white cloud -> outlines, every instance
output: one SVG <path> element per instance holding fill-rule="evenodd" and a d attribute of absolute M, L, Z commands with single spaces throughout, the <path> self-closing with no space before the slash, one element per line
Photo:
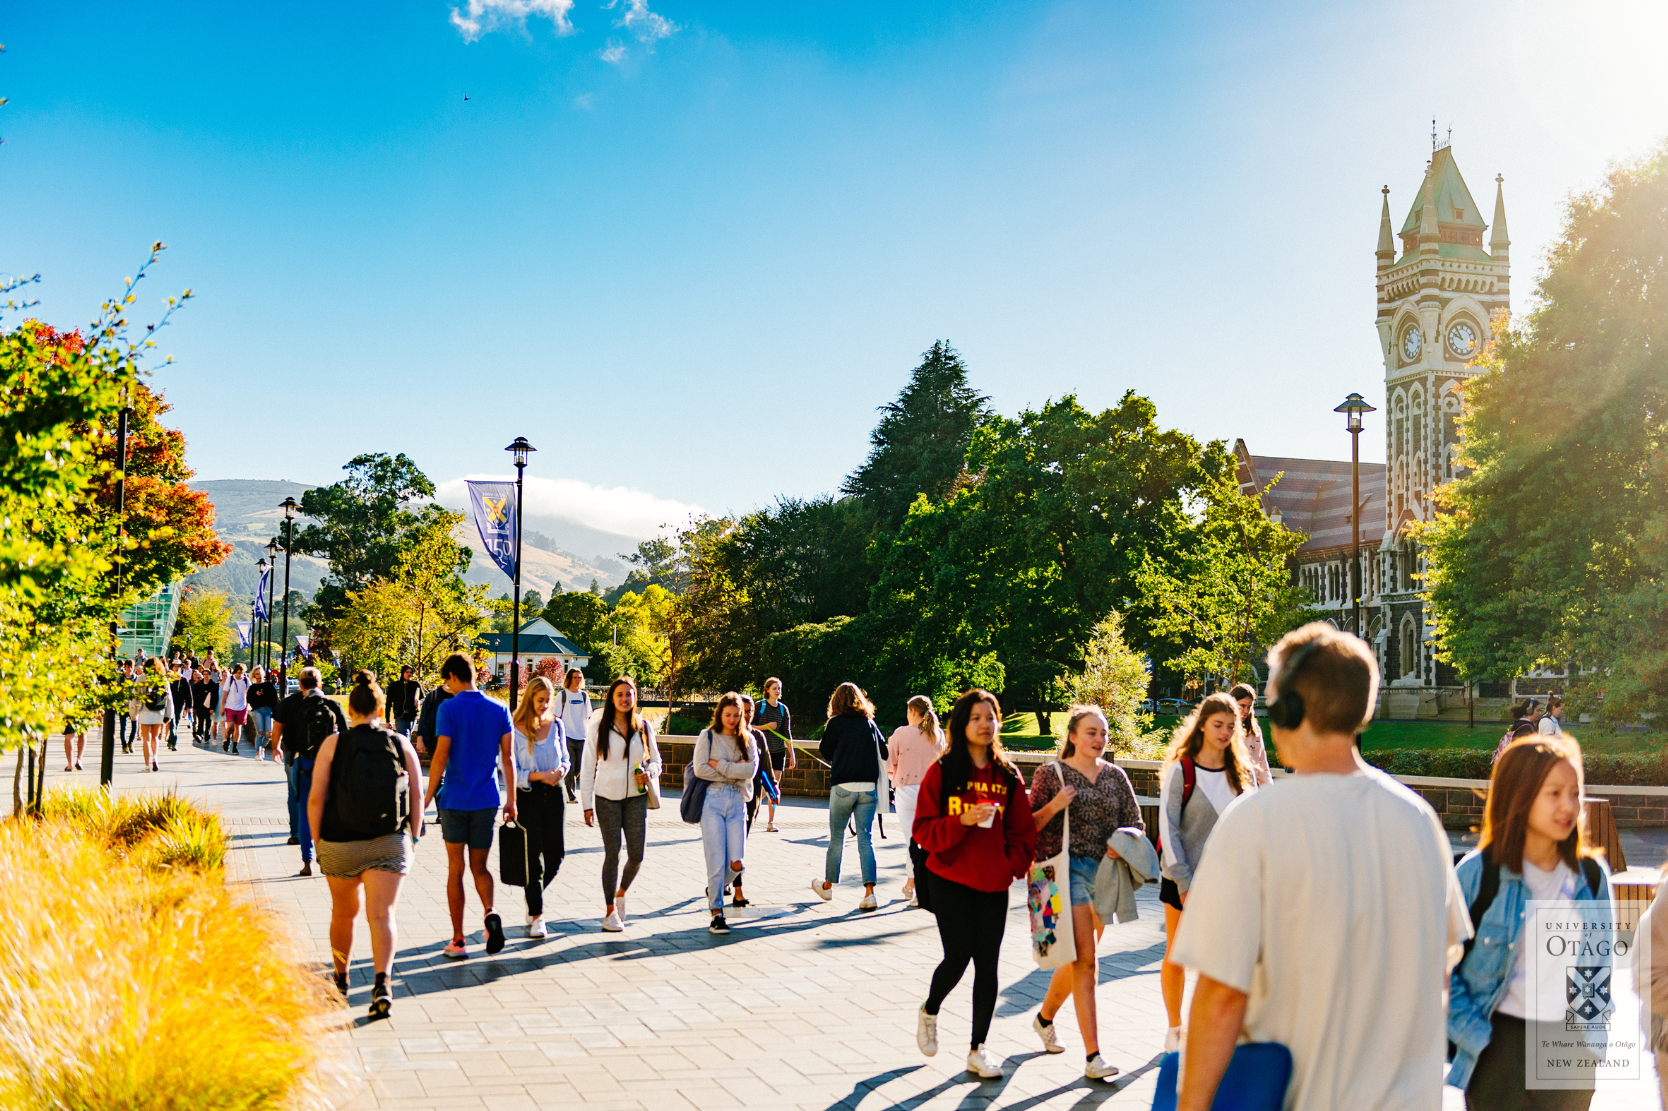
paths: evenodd
<path fill-rule="evenodd" d="M 644 491 L 624 487 L 604 488 L 573 479 L 527 476 L 524 484 L 524 510 L 528 518 L 556 518 L 635 540 L 659 536 L 664 526 L 680 527 L 692 517 L 705 513 L 701 507 L 658 497 Z M 437 485 L 436 501 L 453 510 L 465 510 L 469 500 L 465 479 L 514 478 L 482 474 L 473 474 Z"/>
<path fill-rule="evenodd" d="M 476 41 L 484 33 L 507 28 L 524 29 L 527 18 L 531 15 L 542 15 L 552 21 L 559 35 L 571 34 L 574 29 L 568 17 L 575 0 L 468 0 L 465 8 L 452 8 L 450 19 L 467 41 Z"/>
<path fill-rule="evenodd" d="M 668 37 L 680 28 L 662 16 L 649 10 L 647 0 L 610 0 L 604 7 L 610 10 L 620 7 L 623 13 L 614 25 L 628 29 L 642 42 L 648 43 Z"/>
<path fill-rule="evenodd" d="M 602 60 L 610 64 L 620 64 L 628 54 L 627 49 L 623 44 L 611 39 L 603 50 L 599 51 L 597 56 Z"/>

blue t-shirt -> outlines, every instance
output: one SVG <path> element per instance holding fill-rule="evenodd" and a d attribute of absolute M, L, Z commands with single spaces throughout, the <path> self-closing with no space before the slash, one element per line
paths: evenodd
<path fill-rule="evenodd" d="M 437 711 L 435 735 L 451 739 L 442 785 L 436 795 L 438 808 L 464 811 L 496 808 L 503 804 L 503 786 L 500 762 L 501 740 L 513 727 L 506 705 L 474 689 L 457 694 L 441 704 Z"/>

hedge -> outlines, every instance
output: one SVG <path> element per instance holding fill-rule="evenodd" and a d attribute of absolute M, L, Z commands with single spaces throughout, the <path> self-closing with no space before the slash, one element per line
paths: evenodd
<path fill-rule="evenodd" d="M 1398 749 L 1366 752 L 1364 757 L 1368 763 L 1393 775 L 1487 780 L 1491 776 L 1493 752 L 1487 750 L 1467 749 Z M 1584 759 L 1585 780 L 1587 784 L 1621 786 L 1668 786 L 1668 752 L 1637 754 L 1587 754 Z"/>

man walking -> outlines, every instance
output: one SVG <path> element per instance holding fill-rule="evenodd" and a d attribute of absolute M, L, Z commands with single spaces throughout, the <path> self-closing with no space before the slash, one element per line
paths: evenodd
<path fill-rule="evenodd" d="M 117 711 L 120 746 L 123 753 L 131 753 L 133 735 L 137 733 L 137 726 L 130 713 L 128 703 L 131 699 L 135 673 L 132 661 L 124 658 L 121 662 L 120 671 L 114 682 L 121 694 L 121 701 Z"/>
<path fill-rule="evenodd" d="M 191 713 L 192 695 L 189 671 L 182 662 L 178 668 L 170 686 L 172 701 L 176 711 L 169 720 L 168 748 L 172 751 L 177 750 L 177 734 L 181 717 Z"/>
<path fill-rule="evenodd" d="M 320 747 L 330 735 L 347 731 L 345 716 L 336 702 L 325 697 L 320 689 L 321 675 L 317 668 L 303 667 L 298 675 L 300 691 L 283 699 L 274 715 L 274 746 L 283 753 L 289 781 L 292 829 L 291 842 L 300 845 L 303 865 L 297 876 L 311 876 L 314 856 L 313 832 L 308 823 L 307 800 L 311 792 L 314 762 Z"/>
<path fill-rule="evenodd" d="M 1446 980 L 1472 930 L 1448 840 L 1437 814 L 1418 795 L 1360 760 L 1354 742 L 1371 717 L 1379 679 L 1373 651 L 1360 639 L 1318 621 L 1286 635 L 1270 652 L 1269 715 L 1281 761 L 1297 773 L 1268 788 L 1239 796 L 1221 815 L 1192 882 L 1170 960 L 1200 972 L 1191 1011 L 1178 1111 L 1207 1111 L 1242 1032 L 1252 1042 L 1276 1042 L 1289 1048 L 1294 1064 L 1285 1105 L 1291 1111 L 1422 1111 L 1442 1105 Z"/>
<path fill-rule="evenodd" d="M 238 662 L 223 680 L 221 703 L 223 707 L 225 733 L 223 739 L 223 751 L 238 753 L 240 737 L 248 716 L 247 696 L 251 681 L 244 675 L 244 665 Z"/>
<path fill-rule="evenodd" d="M 412 733 L 419 715 L 418 707 L 423 693 L 420 685 L 414 677 L 414 670 L 409 664 L 402 667 L 399 679 L 386 689 L 386 712 L 396 731 L 409 737 Z"/>
<path fill-rule="evenodd" d="M 468 657 L 455 653 L 442 664 L 441 678 L 452 697 L 437 707 L 434 748 L 424 808 L 438 798 L 438 814 L 448 859 L 447 896 L 453 934 L 442 955 L 455 960 L 466 956 L 463 920 L 465 901 L 463 874 L 466 851 L 469 869 L 484 910 L 485 950 L 490 956 L 504 948 L 502 921 L 494 907 L 494 883 L 486 864 L 498 809 L 502 805 L 505 821 L 514 820 L 516 811 L 514 792 L 505 788 L 516 781 L 511 752 L 512 726 L 508 708 L 475 689 L 475 669 Z"/>

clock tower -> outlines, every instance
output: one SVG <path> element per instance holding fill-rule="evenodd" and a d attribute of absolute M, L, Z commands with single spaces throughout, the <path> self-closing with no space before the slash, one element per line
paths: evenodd
<path fill-rule="evenodd" d="M 1458 169 L 1450 145 L 1435 145 L 1420 190 L 1399 232 L 1393 232 L 1386 186 L 1376 254 L 1377 328 L 1386 376 L 1387 436 L 1383 540 L 1380 547 L 1382 590 L 1381 658 L 1387 678 L 1396 686 L 1433 686 L 1439 681 L 1426 638 L 1420 594 L 1424 560 L 1405 533 L 1408 524 L 1431 519 L 1430 490 L 1455 477 L 1461 385 L 1479 372 L 1471 365 L 1492 336 L 1494 316 L 1509 305 L 1509 246 L 1501 179 L 1498 175 L 1492 224 L 1485 222 Z"/>

